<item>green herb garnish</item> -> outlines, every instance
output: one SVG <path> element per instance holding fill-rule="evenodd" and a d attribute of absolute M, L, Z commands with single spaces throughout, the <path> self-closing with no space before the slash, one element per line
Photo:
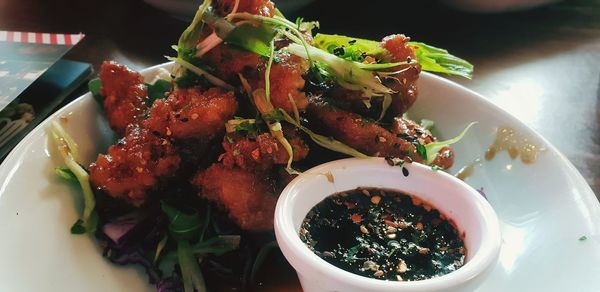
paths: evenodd
<path fill-rule="evenodd" d="M 77 144 L 65 129 L 57 122 L 53 121 L 50 130 L 50 134 L 60 153 L 67 168 L 73 176 L 74 175 L 79 183 L 83 193 L 84 207 L 81 218 L 78 219 L 71 228 L 71 234 L 77 234 L 90 233 L 96 230 L 98 221 L 98 217 L 95 208 L 96 202 L 89 179 L 89 175 L 85 169 L 79 164 L 79 149 Z"/>
<path fill-rule="evenodd" d="M 432 165 L 431 167 L 432 171 L 435 171 L 433 172 L 441 170 L 442 168 L 436 165 Z"/>
<path fill-rule="evenodd" d="M 146 84 L 147 88 L 148 96 L 150 104 L 154 102 L 155 100 L 159 99 L 163 99 L 166 97 L 166 93 L 172 90 L 172 85 L 170 81 L 162 79 L 157 79 L 155 83 L 153 84 Z"/>
<path fill-rule="evenodd" d="M 417 61 L 421 66 L 422 70 L 460 76 L 467 78 L 471 78 L 473 73 L 473 65 L 466 61 L 451 54 L 446 50 L 442 49 L 420 42 L 409 42 L 408 44 L 414 48 Z M 389 52 L 380 46 L 380 43 L 375 41 L 338 35 L 317 34 L 314 39 L 314 46 L 331 53 L 337 48 L 344 48 L 344 54 L 339 57 L 349 60 L 360 62 L 364 61 L 364 56 L 371 56 L 377 59 L 385 60 L 389 58 Z"/>
<path fill-rule="evenodd" d="M 418 155 L 424 159 L 427 159 L 427 150 L 425 146 L 421 144 L 416 144 L 416 150 Z"/>
<path fill-rule="evenodd" d="M 100 95 L 100 91 L 102 86 L 102 83 L 100 79 L 98 78 L 97 78 L 90 80 L 88 83 L 88 88 L 89 90 L 92 94 L 95 100 L 101 103 L 102 102 L 104 98 Z"/>
<path fill-rule="evenodd" d="M 63 179 L 64 179 L 71 182 L 77 182 L 77 179 L 75 175 L 69 168 L 63 167 L 56 167 L 55 170 L 56 174 Z"/>
<path fill-rule="evenodd" d="M 472 122 L 457 136 L 451 139 L 443 141 L 438 141 L 430 143 L 425 145 L 426 152 L 426 163 L 429 164 L 433 162 L 437 156 L 439 151 L 443 148 L 447 146 L 455 143 L 461 140 L 465 135 L 468 131 L 476 122 Z"/>

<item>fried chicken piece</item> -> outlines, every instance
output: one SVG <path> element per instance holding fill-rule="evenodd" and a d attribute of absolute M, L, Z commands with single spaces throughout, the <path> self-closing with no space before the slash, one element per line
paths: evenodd
<path fill-rule="evenodd" d="M 393 75 L 386 79 L 384 84 L 396 92 L 392 96 L 392 103 L 390 108 L 393 112 L 394 116 L 399 116 L 406 112 L 415 103 L 418 94 L 416 81 L 418 80 L 422 67 L 418 64 L 413 64 L 395 67 L 393 71 L 403 71 Z M 409 46 L 410 38 L 400 35 L 391 35 L 384 38 L 380 45 L 388 51 L 392 57 L 391 62 L 403 62 L 416 60 L 416 56 L 412 47 Z"/>
<path fill-rule="evenodd" d="M 276 61 L 272 63 L 270 74 L 270 90 L 271 102 L 275 108 L 281 108 L 292 115 L 294 111 L 294 105 L 300 112 L 304 111 L 308 104 L 308 100 L 303 90 L 305 83 L 303 76 L 309 69 L 309 65 L 307 61 L 297 56 L 286 53 L 281 53 L 276 56 Z M 265 74 L 268 60 L 259 58 L 261 57 L 254 53 L 237 49 L 225 44 L 221 44 L 206 54 L 203 59 L 209 67 L 213 68 L 213 74 L 231 84 L 240 85 L 240 75 L 248 81 L 253 90 L 266 87 L 265 82 Z"/>
<path fill-rule="evenodd" d="M 392 125 L 391 132 L 408 141 L 415 142 L 425 145 L 437 141 L 437 138 L 433 136 L 431 132 L 425 129 L 415 122 L 410 120 L 399 117 L 395 117 Z M 454 162 L 454 153 L 451 147 L 447 146 L 439 151 L 437 156 L 431 165 L 436 165 L 444 169 L 450 168 Z"/>
<path fill-rule="evenodd" d="M 221 44 L 208 52 L 202 58 L 209 67 L 213 69 L 211 73 L 227 82 L 231 84 L 240 84 L 238 73 L 250 80 L 257 79 L 258 77 L 257 68 L 261 62 L 260 56 L 252 52 L 242 50 L 226 44 Z"/>
<path fill-rule="evenodd" d="M 218 88 L 212 88 L 205 91 L 201 91 L 197 88 L 178 89 L 165 100 L 158 100 L 154 102 L 148 119 L 143 122 L 144 126 L 156 133 L 176 139 L 201 139 L 210 140 L 218 134 L 224 131 L 224 125 L 226 121 L 232 118 L 237 109 L 237 102 L 233 92 L 226 92 Z"/>
<path fill-rule="evenodd" d="M 397 117 L 393 119 L 391 130 L 392 133 L 397 134 L 406 139 L 418 139 L 421 144 L 427 144 L 433 142 L 437 140 L 431 133 L 430 131 L 425 129 L 418 124 L 414 121 L 402 118 L 403 117 Z"/>
<path fill-rule="evenodd" d="M 294 114 L 294 105 L 299 112 L 303 112 L 306 108 L 308 104 L 308 99 L 303 91 L 305 85 L 305 81 L 303 75 L 309 70 L 309 65 L 306 60 L 297 56 L 286 53 L 277 54 L 277 62 L 272 64 L 270 75 L 270 90 L 271 102 L 275 108 L 281 108 L 290 114 Z M 260 77 L 255 84 L 255 88 L 265 88 L 265 77 L 266 65 L 259 67 Z"/>
<path fill-rule="evenodd" d="M 132 123 L 137 123 L 144 118 L 144 114 L 148 107 L 147 103 L 148 99 L 147 94 L 147 89 L 144 83 L 143 77 L 138 73 L 130 70 L 125 66 L 112 62 L 105 62 L 102 64 L 99 76 L 102 83 L 100 93 L 104 98 L 103 105 L 111 128 L 120 136 L 124 135 L 128 125 Z"/>
<path fill-rule="evenodd" d="M 270 170 L 275 165 L 286 165 L 290 156 L 281 143 L 268 133 L 264 133 L 259 135 L 254 139 L 246 137 L 227 137 L 223 143 L 223 147 L 226 151 L 220 156 L 220 160 L 225 165 L 229 167 L 236 166 L 246 170 Z M 298 161 L 303 159 L 308 155 L 309 149 L 303 139 L 299 137 L 295 129 L 285 128 L 284 135 L 292 147 L 294 156 L 292 161 Z"/>
<path fill-rule="evenodd" d="M 269 0 L 239 0 L 239 4 L 236 12 L 246 12 L 252 14 L 264 16 L 273 16 L 275 9 L 274 4 Z M 224 16 L 232 12 L 234 8 L 236 0 L 219 0 L 215 3 L 215 7 L 219 14 Z"/>
<path fill-rule="evenodd" d="M 237 167 L 231 168 L 217 162 L 204 171 L 198 173 L 192 181 L 193 184 L 201 189 L 198 195 L 218 204 L 227 210 L 230 218 L 243 229 L 249 231 L 267 231 L 273 229 L 273 225 L 274 213 L 277 197 L 274 192 L 273 182 L 268 175 L 262 172 L 247 171 Z"/>
<path fill-rule="evenodd" d="M 138 207 L 146 201 L 149 191 L 156 188 L 163 179 L 173 176 L 179 167 L 181 160 L 174 146 L 167 140 L 156 136 L 148 130 L 135 125 L 130 125 L 127 129 L 126 136 L 117 143 L 109 148 L 107 154 L 100 154 L 95 162 L 90 165 L 90 178 L 92 186 L 104 192 L 113 198 L 117 198 Z"/>
<path fill-rule="evenodd" d="M 416 82 L 420 73 L 420 64 L 398 66 L 388 70 L 393 72 L 400 71 L 402 72 L 390 75 L 381 77 L 383 84 L 394 91 L 392 95 L 392 103 L 389 109 L 391 116 L 400 116 L 408 110 L 414 103 L 417 97 L 417 87 Z M 350 90 L 340 86 L 335 86 L 325 95 L 332 97 L 337 103 L 336 105 L 342 109 L 358 113 L 364 116 L 368 116 L 372 118 L 378 118 L 381 112 L 383 97 L 376 96 L 369 98 L 363 96 L 363 91 Z M 409 38 L 402 35 L 392 35 L 383 39 L 380 46 L 389 52 L 389 59 L 385 59 L 386 62 L 405 62 L 409 60 L 416 61 L 416 57 L 412 47 L 408 45 Z M 368 108 L 364 102 L 369 101 L 372 106 Z"/>
<path fill-rule="evenodd" d="M 408 156 L 414 161 L 424 163 L 424 159 L 418 154 L 416 145 L 425 145 L 437 140 L 431 133 L 412 121 L 400 118 L 395 118 L 391 131 L 354 113 L 343 111 L 322 103 L 311 103 L 308 108 L 308 112 L 311 118 L 316 119 L 321 126 L 325 131 L 336 139 L 370 156 L 385 157 L 398 157 L 403 158 Z M 445 147 L 438 152 L 438 156 L 431 164 L 446 169 L 452 166 L 454 157 L 451 147 Z"/>
<path fill-rule="evenodd" d="M 387 156 L 402 157 L 409 156 L 418 162 L 421 161 L 416 152 L 416 147 L 407 141 L 396 136 L 389 131 L 375 123 L 364 118 L 357 114 L 337 109 L 331 106 L 321 103 L 311 103 L 308 108 L 309 117 L 314 120 L 330 135 L 349 146 L 368 155 L 382 157 Z"/>

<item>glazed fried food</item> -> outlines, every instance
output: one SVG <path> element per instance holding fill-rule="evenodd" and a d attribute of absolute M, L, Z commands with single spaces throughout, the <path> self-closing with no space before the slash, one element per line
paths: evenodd
<path fill-rule="evenodd" d="M 421 69 L 419 63 L 414 64 L 394 67 L 393 71 L 401 71 L 391 76 L 384 83 L 397 93 L 392 94 L 392 103 L 390 108 L 396 117 L 406 113 L 416 100 L 417 96 L 417 82 Z M 413 48 L 408 45 L 410 39 L 402 35 L 392 35 L 384 38 L 381 43 L 381 47 L 385 48 L 390 53 L 393 62 L 398 62 L 413 61 L 417 59 Z"/>
<path fill-rule="evenodd" d="M 307 107 L 308 100 L 303 90 L 305 83 L 303 76 L 308 71 L 309 65 L 305 59 L 286 53 L 277 54 L 277 61 L 272 64 L 270 75 L 270 88 L 271 102 L 275 108 L 281 108 L 292 115 L 294 111 L 294 106 L 301 112 Z M 247 80 L 253 89 L 261 88 L 265 89 L 265 74 L 267 65 L 267 61 L 261 58 L 256 54 L 250 52 L 244 51 L 225 45 L 220 45 L 208 52 L 204 59 L 214 70 L 215 76 L 233 84 L 240 84 L 240 75 Z"/>
<path fill-rule="evenodd" d="M 414 161 L 423 163 L 423 159 L 417 152 L 416 144 L 424 145 L 434 140 L 430 133 L 404 119 L 396 119 L 396 124 L 395 129 L 400 132 L 394 133 L 373 122 L 366 119 L 357 114 L 337 109 L 329 105 L 322 103 L 311 103 L 308 108 L 308 112 L 310 117 L 318 122 L 325 131 L 330 135 L 341 142 L 362 152 L 370 156 L 385 157 L 391 156 L 400 158 L 409 157 Z M 445 168 L 452 166 L 452 160 L 444 159 L 437 159 L 433 164 Z M 403 132 L 405 127 L 407 132 Z M 421 138 L 422 134 L 426 138 Z M 445 154 L 451 154 L 451 152 Z"/>
<path fill-rule="evenodd" d="M 280 108 L 293 115 L 294 110 L 294 105 L 300 112 L 304 111 L 308 103 L 308 99 L 303 91 L 305 84 L 303 76 L 309 69 L 309 65 L 307 61 L 297 56 L 291 55 L 287 53 L 282 53 L 277 56 L 277 63 L 272 64 L 270 76 L 270 86 L 271 102 L 275 108 Z M 260 70 L 260 75 L 256 87 L 259 88 L 265 88 L 265 70 L 263 65 Z"/>
<path fill-rule="evenodd" d="M 144 118 L 144 114 L 148 108 L 147 101 L 148 103 L 147 90 L 142 77 L 139 73 L 129 70 L 126 66 L 111 62 L 103 62 L 99 76 L 102 83 L 100 93 L 104 98 L 103 104 L 110 126 L 118 135 L 123 136 L 128 125 L 133 123 L 137 123 Z"/>
<path fill-rule="evenodd" d="M 221 155 L 220 159 L 225 166 L 232 167 L 236 166 L 242 169 L 249 170 L 259 169 L 264 171 L 269 170 L 275 165 L 283 165 L 287 164 L 289 158 L 289 154 L 281 144 L 269 133 L 264 133 L 259 135 L 254 139 L 246 137 L 227 137 L 223 143 L 223 147 L 226 151 Z M 308 155 L 309 149 L 307 145 L 297 134 L 295 130 L 291 129 L 285 131 L 287 139 L 293 148 L 293 161 L 298 161 L 303 159 Z"/>
<path fill-rule="evenodd" d="M 431 132 L 427 130 L 412 120 L 396 117 L 393 121 L 391 129 L 391 132 L 404 139 L 412 143 L 418 143 L 424 145 L 437 141 L 437 138 L 433 136 Z M 447 146 L 441 149 L 432 164 L 432 165 L 436 165 L 444 169 L 448 169 L 453 165 L 454 159 L 454 153 L 451 147 Z"/>
<path fill-rule="evenodd" d="M 392 35 L 384 38 L 379 44 L 380 47 L 385 49 L 390 62 L 412 62 L 412 64 L 402 65 L 388 69 L 389 73 L 381 77 L 382 83 L 393 91 L 391 98 L 392 102 L 389 109 L 392 115 L 390 116 L 400 116 L 408 111 L 417 99 L 417 81 L 421 70 L 421 66 L 415 62 L 416 58 L 413 47 L 408 44 L 410 39 L 402 35 Z M 376 104 L 380 107 L 384 97 L 379 96 L 365 97 L 363 91 L 350 90 L 341 86 L 337 86 L 331 90 L 330 95 L 339 102 L 339 106 L 344 109 L 365 115 L 369 115 L 369 107 L 365 106 L 365 100 L 372 104 Z M 373 62 L 372 58 L 368 61 Z"/>
<path fill-rule="evenodd" d="M 308 108 L 309 117 L 318 121 L 325 131 L 339 141 L 368 155 L 381 157 L 386 156 L 395 156 L 399 157 L 412 156 L 416 156 L 416 150 L 415 146 L 393 134 L 384 128 L 356 114 L 338 109 L 323 103 L 311 103 Z"/>
<path fill-rule="evenodd" d="M 223 80 L 232 84 L 239 84 L 239 74 L 250 80 L 258 79 L 257 68 L 261 61 L 260 56 L 254 53 L 239 49 L 225 44 L 221 44 L 208 52 L 203 58 L 204 62 L 211 68 L 213 69 L 213 74 Z"/>
<path fill-rule="evenodd" d="M 245 12 L 258 15 L 265 16 L 273 16 L 275 8 L 272 2 L 268 0 L 240 0 L 236 12 Z M 233 11 L 235 6 L 236 0 L 218 0 L 215 4 L 216 10 L 222 15 L 227 15 Z"/>
<path fill-rule="evenodd" d="M 156 188 L 161 181 L 174 175 L 179 167 L 181 160 L 174 146 L 167 140 L 156 136 L 148 130 L 135 125 L 130 125 L 127 129 L 126 135 L 116 144 L 109 148 L 107 154 L 100 154 L 95 162 L 90 167 L 90 179 L 93 186 L 114 198 L 120 199 L 134 206 L 140 206 L 145 202 L 151 190 Z"/>
<path fill-rule="evenodd" d="M 220 163 L 216 163 L 204 171 L 197 174 L 191 183 L 200 188 L 199 195 L 221 206 L 227 210 L 230 218 L 239 225 L 242 229 L 250 231 L 265 231 L 272 230 L 273 226 L 274 211 L 277 199 L 272 182 L 268 174 L 261 172 L 248 171 L 237 167 L 227 167 Z"/>
<path fill-rule="evenodd" d="M 158 100 L 154 102 L 148 119 L 144 121 L 143 125 L 149 129 L 164 136 L 171 137 L 175 139 L 201 139 L 210 140 L 218 134 L 224 132 L 224 125 L 226 121 L 232 118 L 237 109 L 237 102 L 233 92 L 226 92 L 218 88 L 213 88 L 203 91 L 194 87 L 195 88 L 179 89 L 177 90 L 165 100 Z"/>

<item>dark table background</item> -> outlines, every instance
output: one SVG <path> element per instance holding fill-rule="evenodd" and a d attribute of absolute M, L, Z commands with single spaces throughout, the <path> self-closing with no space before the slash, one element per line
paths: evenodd
<path fill-rule="evenodd" d="M 528 11 L 498 14 L 471 14 L 452 10 L 435 1 L 403 1 L 377 0 L 363 1 L 317 0 L 312 4 L 287 16 L 292 19 L 301 14 L 306 20 L 319 19 L 323 33 L 337 33 L 380 40 L 385 35 L 400 32 L 419 40 L 444 48 L 472 62 L 476 69 L 473 80 L 453 79 L 485 96 L 523 121 L 544 136 L 572 161 L 598 195 L 600 191 L 600 115 L 598 101 L 600 95 L 600 1 L 564 1 L 557 4 Z M 87 36 L 65 58 L 92 63 L 97 70 L 103 60 L 115 60 L 137 69 L 164 62 L 164 55 L 172 55 L 171 47 L 187 24 L 171 17 L 139 0 L 120 1 L 110 0 L 89 0 L 85 1 L 65 0 L 0 0 L 0 30 L 76 33 L 83 32 Z"/>

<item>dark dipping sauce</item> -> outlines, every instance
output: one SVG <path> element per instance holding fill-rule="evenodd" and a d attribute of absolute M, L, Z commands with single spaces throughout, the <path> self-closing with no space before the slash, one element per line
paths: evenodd
<path fill-rule="evenodd" d="M 299 233 L 301 239 L 316 254 L 328 262 L 342 269 L 362 276 L 384 280 L 403 281 L 412 281 L 428 279 L 452 272 L 464 264 L 466 252 L 463 241 L 456 228 L 435 209 L 416 198 L 396 191 L 373 188 L 361 188 L 354 190 L 338 193 L 328 197 L 312 208 L 302 223 Z"/>

